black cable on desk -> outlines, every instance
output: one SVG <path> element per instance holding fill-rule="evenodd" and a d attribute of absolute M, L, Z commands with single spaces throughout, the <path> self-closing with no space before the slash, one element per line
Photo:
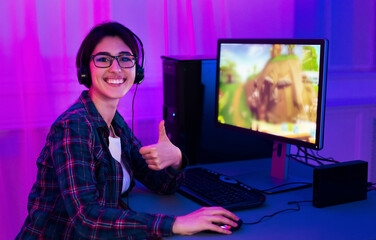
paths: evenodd
<path fill-rule="evenodd" d="M 301 209 L 300 203 L 305 202 L 312 202 L 312 200 L 306 200 L 304 201 L 291 201 L 287 203 L 290 204 L 296 204 L 297 206 L 297 208 L 289 208 L 281 210 L 269 215 L 266 215 L 259 219 L 258 221 L 254 222 L 243 222 L 244 225 L 251 225 L 260 223 L 264 219 L 269 217 L 270 218 L 280 213 L 288 211 L 300 211 Z"/>

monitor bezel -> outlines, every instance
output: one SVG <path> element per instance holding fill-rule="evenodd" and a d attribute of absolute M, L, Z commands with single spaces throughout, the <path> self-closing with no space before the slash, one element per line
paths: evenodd
<path fill-rule="evenodd" d="M 235 131 L 239 131 L 258 136 L 275 141 L 281 142 L 294 145 L 301 147 L 319 150 L 323 148 L 324 136 L 325 113 L 326 97 L 327 70 L 328 58 L 328 39 L 238 39 L 232 38 L 230 39 L 218 39 L 217 50 L 216 72 L 215 95 L 215 126 L 228 129 Z M 316 142 L 313 143 L 300 140 L 266 133 L 222 123 L 218 121 L 218 107 L 220 79 L 219 73 L 220 71 L 220 53 L 222 44 L 284 44 L 307 45 L 320 45 L 320 57 L 319 74 L 318 97 L 317 115 L 316 124 Z"/>

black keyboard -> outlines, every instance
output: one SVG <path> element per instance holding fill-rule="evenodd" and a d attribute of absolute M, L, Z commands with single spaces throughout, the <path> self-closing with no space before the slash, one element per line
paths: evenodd
<path fill-rule="evenodd" d="M 252 208 L 262 205 L 266 199 L 265 195 L 259 191 L 251 187 L 246 185 L 231 177 L 203 168 L 196 167 L 194 168 L 189 168 L 185 170 L 185 179 L 182 185 L 178 191 L 180 193 L 184 196 L 204 206 L 220 206 L 231 211 Z"/>

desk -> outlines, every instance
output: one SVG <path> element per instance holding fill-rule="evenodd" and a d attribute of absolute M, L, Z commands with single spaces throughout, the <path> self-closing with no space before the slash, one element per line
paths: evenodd
<path fill-rule="evenodd" d="M 367 240 L 376 239 L 376 191 L 370 191 L 366 200 L 349 203 L 323 208 L 314 208 L 311 203 L 302 203 L 300 212 L 292 211 L 285 212 L 270 218 L 264 219 L 261 223 L 253 225 L 244 225 L 230 236 L 212 233 L 199 233 L 192 236 L 176 236 L 167 239 L 262 239 L 293 240 L 297 239 L 314 240 L 338 239 Z M 138 183 L 129 197 L 130 207 L 136 211 L 152 213 L 160 213 L 172 215 L 184 215 L 200 208 L 201 206 L 177 193 L 169 196 L 161 196 L 152 193 L 143 186 Z M 263 189 L 261 185 L 265 184 L 270 175 L 270 163 L 268 159 L 259 160 L 243 161 L 202 165 L 202 166 L 236 178 L 244 183 L 254 187 Z M 312 200 L 312 187 L 273 195 L 268 195 L 265 204 L 258 208 L 233 212 L 245 222 L 253 222 L 258 220 L 263 216 L 288 208 L 295 208 L 297 205 L 288 205 L 288 201 Z M 290 168 L 289 175 L 306 178 L 312 180 L 312 168 L 296 162 L 290 162 Z"/>

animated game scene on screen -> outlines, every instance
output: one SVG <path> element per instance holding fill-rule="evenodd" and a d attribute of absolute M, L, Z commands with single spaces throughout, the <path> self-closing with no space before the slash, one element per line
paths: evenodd
<path fill-rule="evenodd" d="M 316 142 L 316 125 L 318 96 L 319 64 L 320 45 L 292 45 L 270 44 L 223 44 L 221 48 L 220 65 L 218 108 L 218 121 L 222 123 L 266 133 L 300 140 L 312 143 Z"/>

